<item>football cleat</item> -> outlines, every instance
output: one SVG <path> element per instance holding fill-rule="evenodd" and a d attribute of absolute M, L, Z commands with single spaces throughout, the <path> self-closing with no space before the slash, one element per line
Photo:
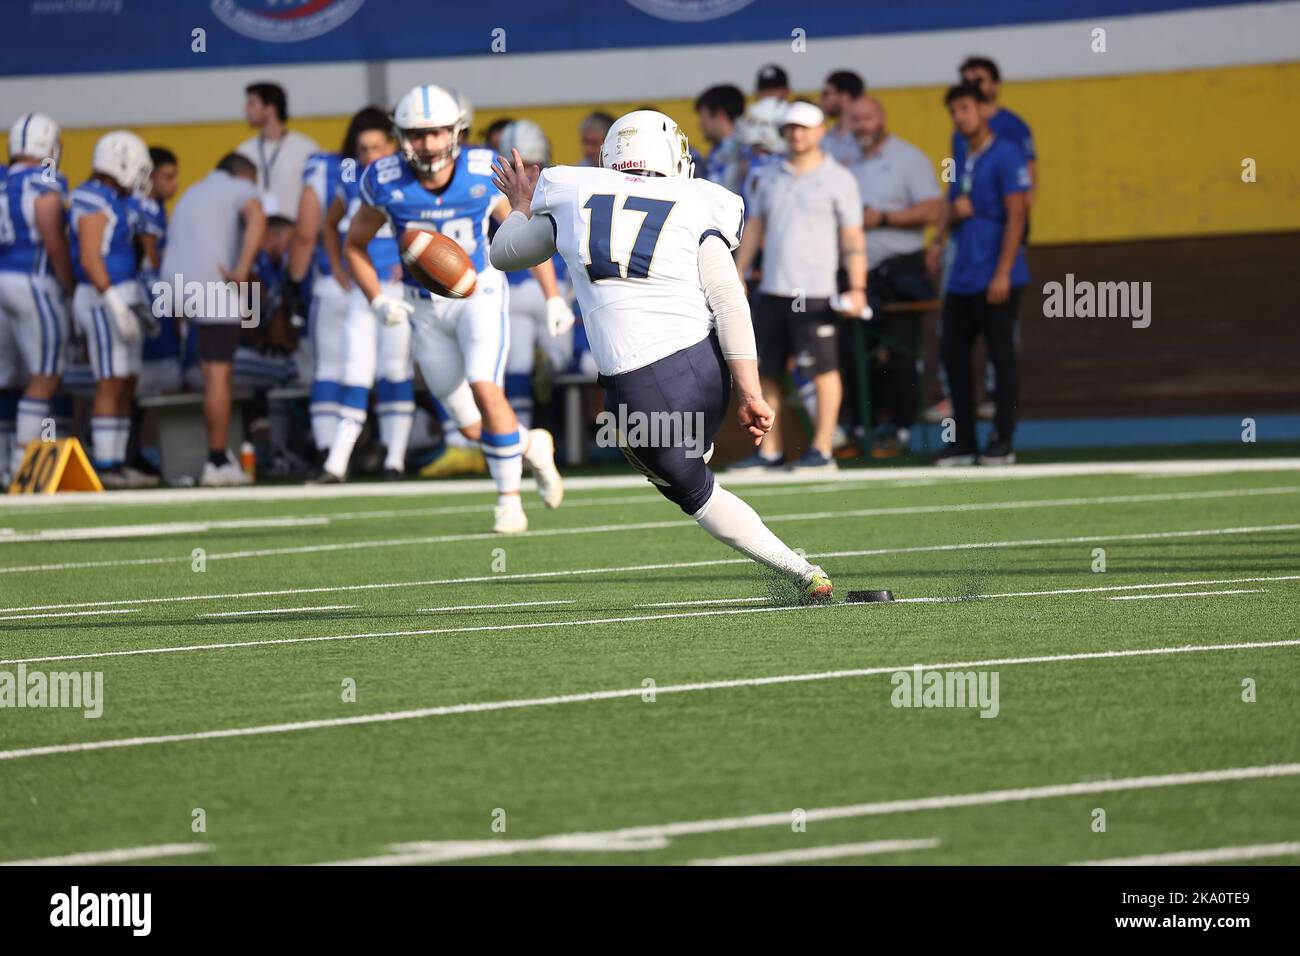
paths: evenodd
<path fill-rule="evenodd" d="M 505 495 L 500 498 L 494 510 L 494 532 L 500 534 L 516 534 L 526 532 L 528 523 L 519 495 Z"/>
<path fill-rule="evenodd" d="M 530 441 L 524 457 L 527 464 L 532 468 L 539 493 L 546 507 L 550 509 L 558 508 L 563 499 L 564 491 L 562 478 L 555 463 L 555 448 L 554 439 L 548 430 L 537 428 L 529 431 Z"/>
<path fill-rule="evenodd" d="M 819 566 L 814 566 L 808 578 L 801 584 L 800 601 L 804 604 L 825 604 L 831 602 L 833 587 L 831 580 L 824 570 Z"/>
<path fill-rule="evenodd" d="M 486 460 L 480 448 L 474 447 L 447 445 L 440 456 L 426 465 L 419 472 L 420 478 L 441 479 L 470 474 L 487 475 Z"/>

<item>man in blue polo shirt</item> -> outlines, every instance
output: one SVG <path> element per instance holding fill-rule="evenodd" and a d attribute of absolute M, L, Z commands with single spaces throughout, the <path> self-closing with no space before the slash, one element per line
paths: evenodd
<path fill-rule="evenodd" d="M 965 145 L 964 160 L 958 168 L 960 179 L 949 187 L 948 204 L 949 233 L 956 246 L 944 296 L 941 352 L 952 398 L 955 436 L 935 462 L 940 465 L 971 464 L 977 455 L 975 413 L 971 362 L 975 338 L 982 335 L 997 377 L 995 432 L 978 461 L 989 465 L 1014 463 L 1013 441 L 1019 385 L 1018 362 L 1014 340 L 1014 319 L 1024 287 L 1029 281 L 1023 241 L 1031 180 L 1024 151 L 1014 141 L 996 135 L 990 128 L 983 94 L 977 86 L 964 84 L 951 88 L 944 98 L 951 118 Z"/>

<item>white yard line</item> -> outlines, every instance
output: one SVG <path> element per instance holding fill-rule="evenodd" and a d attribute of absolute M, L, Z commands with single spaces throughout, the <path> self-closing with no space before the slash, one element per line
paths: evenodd
<path fill-rule="evenodd" d="M 418 608 L 416 613 L 427 613 L 472 610 L 494 609 L 554 605 L 569 605 L 577 603 L 573 600 L 540 600 L 535 601 L 453 606 Z"/>
<path fill-rule="evenodd" d="M 97 740 L 0 751 L 0 760 L 226 738 L 267 735 L 430 718 L 641 697 L 647 689 L 640 685 L 634 687 L 533 698 L 456 704 L 324 719 L 151 736 Z M 724 680 L 655 687 L 655 694 L 692 693 L 875 676 L 911 671 L 918 667 L 924 670 L 951 670 L 1144 657 L 1300 646 L 1300 640 L 1275 641 L 1118 650 L 927 664 L 909 662 L 890 666 Z M 703 612 L 699 615 L 668 615 L 675 617 L 752 612 L 748 608 L 740 611 Z M 664 616 L 658 615 L 631 620 L 646 620 Z"/>
<path fill-rule="evenodd" d="M 571 833 L 498 843 L 494 841 L 427 841 L 389 845 L 388 855 L 337 861 L 336 865 L 393 865 L 440 862 L 535 852 L 606 851 L 663 849 L 672 838 L 771 827 L 789 827 L 793 819 L 791 809 L 748 816 L 677 822 L 604 831 Z M 1300 762 L 1081 782 L 863 803 L 806 810 L 802 818 L 806 824 L 871 816 L 1005 804 L 1063 797 L 1229 782 L 1283 778 L 1300 775 Z"/>
<path fill-rule="evenodd" d="M 1076 507 L 1250 497 L 1265 495 L 1300 494 L 1300 485 L 1269 488 L 1057 499 L 1038 499 L 813 512 L 782 513 L 763 517 L 767 524 L 872 517 L 894 517 L 934 514 L 1019 510 L 1035 508 Z M 409 538 L 396 538 L 225 552 L 208 552 L 205 560 L 227 560 L 381 549 L 492 540 L 501 541 L 501 536 L 491 532 L 470 532 Z M 656 521 L 538 529 L 511 536 L 512 541 L 554 537 L 639 531 L 696 528 L 696 521 L 681 518 Z M 142 566 L 190 562 L 193 558 L 187 553 L 152 557 L 10 566 L 0 566 L 0 574 L 96 569 L 108 567 Z"/>
<path fill-rule="evenodd" d="M 167 844 L 84 852 L 52 857 L 0 862 L 0 866 L 76 866 L 123 863 L 135 861 L 206 853 L 212 849 L 212 845 L 200 843 Z"/>
<path fill-rule="evenodd" d="M 1158 594 L 1111 596 L 1106 599 L 1116 601 L 1123 600 L 1140 600 L 1193 597 L 1232 595 L 1258 593 L 1266 593 L 1266 589 L 1234 589 L 1230 590 L 1188 592 L 1177 592 L 1165 594 Z"/>
<path fill-rule="evenodd" d="M 1146 866 L 1191 865 L 1261 859 L 1282 856 L 1300 856 L 1300 841 L 1198 850 L 1073 862 L 1071 866 Z"/>
<path fill-rule="evenodd" d="M 752 603 L 772 603 L 772 597 L 746 597 L 698 600 L 692 601 L 679 601 L 636 604 L 631 607 L 635 609 L 666 608 L 672 607 L 693 606 Z"/>
<path fill-rule="evenodd" d="M 311 606 L 288 608 L 262 609 L 216 612 L 212 612 L 198 615 L 207 618 L 219 618 L 309 612 L 331 611 L 358 608 L 358 605 L 328 605 L 326 606 Z"/>
<path fill-rule="evenodd" d="M 277 517 L 225 520 L 106 525 L 87 527 L 48 529 L 31 532 L 0 533 L 0 547 L 7 544 L 120 539 L 139 537 L 155 537 L 182 534 L 199 534 L 213 531 L 322 526 L 329 524 L 329 518 L 321 515 L 289 518 Z"/>
<path fill-rule="evenodd" d="M 844 844 L 743 855 L 698 859 L 690 861 L 689 866 L 761 866 L 808 862 L 904 852 L 938 848 L 941 842 L 937 837 L 916 839 L 897 839 L 858 843 Z"/>
<path fill-rule="evenodd" d="M 361 591 L 555 578 L 577 575 L 600 575 L 665 570 L 677 570 L 734 565 L 753 565 L 747 557 L 705 560 L 481 575 L 464 577 L 332 586 L 146 598 L 135 598 L 0 608 L 0 613 L 108 606 L 138 605 L 216 600 L 233 600 L 277 596 Z M 1146 532 L 901 547 L 809 553 L 810 558 L 850 558 L 923 553 L 930 553 L 1123 541 L 1157 540 L 1300 531 L 1300 523 L 1162 532 Z M 1168 585 L 1236 583 L 1245 581 L 1284 580 L 1289 578 L 1264 577 L 1172 582 Z M 1043 593 L 1075 593 L 1072 588 L 1054 592 L 1023 592 L 1024 595 Z"/>
<path fill-rule="evenodd" d="M 989 469 L 975 466 L 939 470 L 929 466 L 845 469 L 829 475 L 808 476 L 791 473 L 737 474 L 722 472 L 720 476 L 727 487 L 844 482 L 848 484 L 872 484 L 911 480 L 944 482 L 999 480 L 1146 474 L 1177 476 L 1189 473 L 1221 474 L 1284 471 L 1300 471 L 1300 459 L 1292 458 L 1222 459 L 1024 464 L 998 470 L 992 477 Z M 107 496 L 95 494 L 72 494 L 53 496 L 16 496 L 0 505 L 0 513 L 53 505 L 103 506 L 108 500 L 116 504 L 157 504 L 357 498 L 429 497 L 434 495 L 493 494 L 496 486 L 488 478 L 442 482 L 386 482 L 317 486 L 257 486 L 246 488 L 206 488 L 115 491 Z M 567 491 L 645 488 L 645 480 L 636 474 L 566 478 Z"/>
<path fill-rule="evenodd" d="M 125 614 L 138 612 L 139 608 L 112 608 L 110 609 L 92 610 L 68 612 L 46 613 L 32 613 L 4 616 L 0 616 L 0 621 L 8 621 L 34 619 L 63 618 L 96 615 Z"/>

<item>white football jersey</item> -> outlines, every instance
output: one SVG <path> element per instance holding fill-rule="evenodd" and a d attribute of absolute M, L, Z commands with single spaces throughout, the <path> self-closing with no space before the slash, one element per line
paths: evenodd
<path fill-rule="evenodd" d="M 644 177 L 602 168 L 557 166 L 543 170 L 533 197 L 532 214 L 549 216 L 554 223 L 557 250 L 567 263 L 596 365 L 604 375 L 617 375 L 640 368 L 699 342 L 708 335 L 714 324 L 700 282 L 698 250 L 706 235 L 717 235 L 733 250 L 739 245 L 744 219 L 743 200 L 723 187 L 703 179 Z"/>

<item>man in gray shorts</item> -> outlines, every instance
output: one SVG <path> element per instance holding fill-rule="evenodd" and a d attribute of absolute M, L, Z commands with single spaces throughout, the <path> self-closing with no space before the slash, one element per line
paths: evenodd
<path fill-rule="evenodd" d="M 786 160 L 764 167 L 757 180 L 736 264 L 744 279 L 761 248 L 764 262 L 754 320 L 764 397 L 779 413 L 760 450 L 732 467 L 749 470 L 784 466 L 779 411 L 782 405 L 781 381 L 791 356 L 799 370 L 813 381 L 817 400 L 816 421 L 810 449 L 791 466 L 798 470 L 835 470 L 832 443 L 843 393 L 839 367 L 836 317 L 830 303 L 836 293 L 836 267 L 842 263 L 848 276 L 848 290 L 839 299 L 844 315 L 858 315 L 865 306 L 867 266 L 863 225 L 863 208 L 855 176 L 819 149 L 826 125 L 821 109 L 807 101 L 788 104 L 782 119 L 782 134 L 789 148 Z"/>

